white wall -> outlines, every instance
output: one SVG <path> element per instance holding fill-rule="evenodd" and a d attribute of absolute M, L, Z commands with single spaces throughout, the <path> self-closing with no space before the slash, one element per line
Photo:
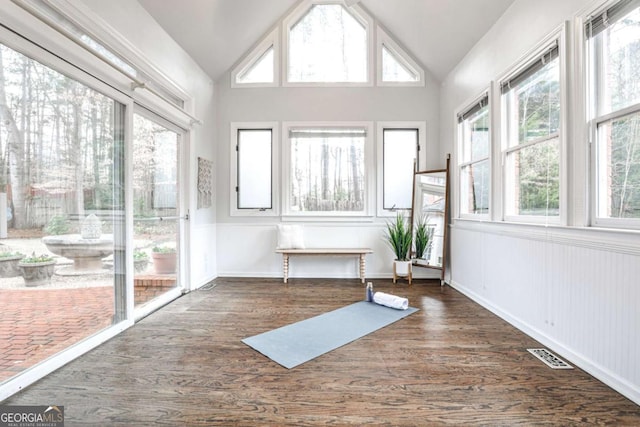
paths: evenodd
<path fill-rule="evenodd" d="M 291 121 L 426 121 L 426 168 L 444 167 L 444 158 L 438 158 L 438 120 L 439 85 L 427 71 L 425 87 L 394 88 L 390 87 L 318 88 L 281 87 L 271 88 L 231 88 L 228 71 L 217 84 L 217 109 L 218 145 L 217 158 L 221 159 L 217 169 L 218 271 L 221 276 L 282 277 L 281 256 L 274 253 L 276 245 L 276 224 L 281 222 L 280 217 L 262 218 L 230 217 L 230 164 L 230 122 Z M 382 239 L 385 220 L 377 218 L 368 222 L 303 222 L 305 245 L 309 247 L 343 247 L 358 246 L 371 247 L 375 252 L 367 257 L 367 277 L 390 277 L 392 254 Z M 359 277 L 356 259 L 308 259 L 293 259 L 291 267 L 291 277 Z"/>
<path fill-rule="evenodd" d="M 452 285 L 579 366 L 640 404 L 640 311 L 637 306 L 640 296 L 637 280 L 640 270 L 640 234 L 591 229 L 584 227 L 545 227 L 456 220 L 452 228 L 451 281 Z M 456 129 L 454 122 L 455 113 L 496 79 L 553 30 L 569 20 L 572 26 L 574 17 L 595 5 L 585 0 L 541 1 L 516 0 L 496 24 L 446 78 L 441 89 L 441 153 L 453 151 Z M 573 181 L 583 181 L 585 172 L 570 161 L 569 175 Z M 569 135 L 569 151 L 576 150 L 580 143 L 576 132 Z M 574 204 L 577 194 L 569 194 L 570 209 L 580 211 L 585 207 Z M 574 218 L 586 218 L 586 212 L 576 212 Z M 570 126 L 580 127 L 579 120 L 572 119 Z M 569 224 L 581 224 L 570 217 Z M 453 195 L 458 194 L 454 184 Z M 573 193 L 578 187 L 569 187 Z"/>

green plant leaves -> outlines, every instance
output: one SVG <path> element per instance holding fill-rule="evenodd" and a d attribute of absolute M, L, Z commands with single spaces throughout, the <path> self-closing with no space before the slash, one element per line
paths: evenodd
<path fill-rule="evenodd" d="M 386 236 L 387 240 L 395 255 L 397 260 L 402 261 L 407 261 L 409 258 L 409 253 L 412 242 L 411 232 L 408 221 L 399 213 L 397 213 L 396 220 L 387 223 Z"/>

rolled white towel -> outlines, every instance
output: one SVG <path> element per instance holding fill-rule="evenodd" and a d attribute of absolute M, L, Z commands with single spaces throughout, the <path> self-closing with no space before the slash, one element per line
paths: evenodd
<path fill-rule="evenodd" d="M 408 309 L 408 299 L 401 297 L 381 292 L 375 292 L 373 298 L 373 302 L 382 305 L 396 309 L 403 310 Z"/>

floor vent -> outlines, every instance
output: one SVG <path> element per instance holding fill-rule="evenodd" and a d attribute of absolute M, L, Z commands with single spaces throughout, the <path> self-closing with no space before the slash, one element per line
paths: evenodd
<path fill-rule="evenodd" d="M 529 352 L 547 365 L 553 369 L 573 369 L 573 367 L 565 362 L 557 356 L 552 353 L 548 350 L 543 348 L 537 349 L 527 349 Z"/>

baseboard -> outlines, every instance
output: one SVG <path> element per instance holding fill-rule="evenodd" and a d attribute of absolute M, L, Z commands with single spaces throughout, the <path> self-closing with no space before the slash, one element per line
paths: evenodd
<path fill-rule="evenodd" d="M 191 289 L 187 290 L 187 292 L 194 291 L 210 283 L 215 280 L 218 276 L 217 275 L 215 276 L 211 276 L 210 278 L 202 280 L 193 286 Z"/>
<path fill-rule="evenodd" d="M 275 273 L 273 272 L 258 272 L 252 271 L 250 272 L 246 271 L 219 271 L 217 277 L 224 278 L 278 278 L 282 279 L 282 272 Z M 289 275 L 289 279 L 305 279 L 316 278 L 339 279 L 360 279 L 356 276 L 347 276 L 336 274 L 330 275 L 316 276 L 303 276 Z M 367 275 L 366 279 L 376 280 L 377 279 L 393 279 L 393 273 L 376 273 L 378 274 Z M 425 274 L 413 275 L 413 279 L 440 279 L 440 272 L 433 275 Z"/>
<path fill-rule="evenodd" d="M 531 326 L 491 303 L 491 302 L 454 280 L 450 280 L 449 285 L 518 329 L 533 338 L 559 355 L 569 360 L 573 364 L 591 375 L 640 406 L 640 389 L 607 369 L 594 363 L 586 357 L 580 354 L 575 352 L 560 342 Z"/>

